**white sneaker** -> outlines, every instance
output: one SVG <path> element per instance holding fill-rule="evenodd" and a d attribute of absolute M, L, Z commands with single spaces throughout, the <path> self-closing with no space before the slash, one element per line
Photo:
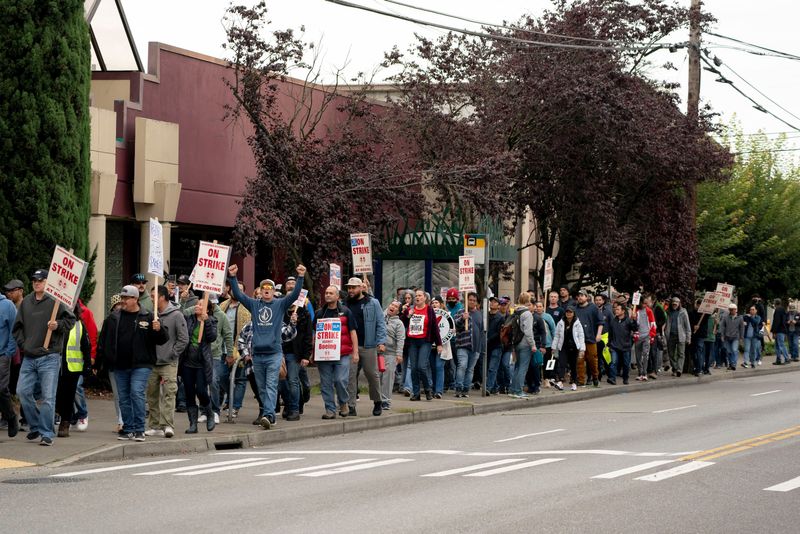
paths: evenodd
<path fill-rule="evenodd" d="M 572 383 L 570 387 L 571 391 L 576 391 L 577 389 L 577 385 L 574 383 Z"/>
<path fill-rule="evenodd" d="M 172 427 L 168 426 L 166 426 L 163 432 L 164 432 L 164 436 L 167 438 L 172 438 L 174 435 L 174 430 Z"/>
<path fill-rule="evenodd" d="M 144 432 L 145 437 L 146 436 L 151 437 L 165 437 L 165 431 L 160 429 L 149 429 Z"/>
<path fill-rule="evenodd" d="M 219 414 L 215 413 L 214 416 L 214 420 L 215 424 L 219 424 L 220 420 L 219 418 Z"/>
<path fill-rule="evenodd" d="M 76 427 L 77 431 L 81 432 L 85 432 L 88 428 L 88 416 L 85 418 L 78 419 L 78 421 Z"/>
<path fill-rule="evenodd" d="M 207 420 L 207 416 L 204 414 L 203 414 L 198 417 L 198 421 L 199 423 L 208 421 Z"/>

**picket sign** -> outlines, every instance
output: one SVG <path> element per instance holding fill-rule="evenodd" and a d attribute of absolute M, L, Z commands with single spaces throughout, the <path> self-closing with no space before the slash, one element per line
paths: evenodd
<path fill-rule="evenodd" d="M 552 287 L 553 273 L 553 260 L 554 259 L 550 258 L 545 261 L 544 267 L 544 272 L 543 291 L 546 295 Z"/>
<path fill-rule="evenodd" d="M 632 305 L 637 307 L 640 303 L 641 299 L 641 292 L 639 291 L 635 291 L 632 297 Z"/>
<path fill-rule="evenodd" d="M 59 304 L 63 303 L 70 310 L 74 309 L 85 278 L 87 262 L 73 255 L 73 249 L 67 250 L 57 245 L 48 270 L 48 276 L 45 283 L 45 293 L 49 295 L 54 299 L 54 303 L 50 318 L 51 322 L 56 320 Z M 43 348 L 48 349 L 53 332 L 48 327 L 44 342 Z"/>
<path fill-rule="evenodd" d="M 372 255 L 371 238 L 369 233 L 355 233 L 350 235 L 351 251 L 352 255 L 353 269 L 353 274 L 366 274 L 372 272 Z"/>
<path fill-rule="evenodd" d="M 157 218 L 150 218 L 149 225 L 150 240 L 148 264 L 148 273 L 153 274 L 154 278 L 153 287 L 157 289 L 159 277 L 163 275 L 164 271 L 163 252 L 163 229 Z M 156 299 L 153 305 L 153 310 L 154 320 L 158 322 L 158 293 L 156 289 Z"/>
<path fill-rule="evenodd" d="M 340 265 L 333 263 L 329 263 L 329 285 L 337 288 L 337 290 L 341 290 L 342 284 L 342 269 Z"/>
<path fill-rule="evenodd" d="M 718 283 L 716 288 L 716 292 L 720 294 L 719 302 L 718 303 L 718 307 L 723 308 L 727 308 L 731 304 L 732 300 L 732 296 L 735 286 L 729 284 L 723 283 Z"/>
<path fill-rule="evenodd" d="M 471 255 L 465 255 L 463 256 L 459 256 L 459 291 L 464 293 L 464 303 L 465 311 L 467 311 L 468 303 L 468 291 L 476 291 L 475 280 L 475 256 Z M 465 316 L 465 329 L 469 329 L 469 318 L 468 313 Z"/>
<path fill-rule="evenodd" d="M 208 306 L 208 294 L 210 290 L 218 294 L 222 292 L 227 274 L 227 265 L 230 251 L 230 247 L 218 244 L 217 239 L 210 243 L 201 241 L 198 253 L 198 259 L 194 269 L 195 277 L 193 283 L 196 288 L 203 290 L 202 309 L 205 313 Z M 198 344 L 203 340 L 204 322 L 199 323 Z"/>
<path fill-rule="evenodd" d="M 318 362 L 325 361 L 339 361 L 341 358 L 341 336 L 342 324 L 340 318 L 325 318 L 317 320 L 314 347 L 314 360 Z"/>

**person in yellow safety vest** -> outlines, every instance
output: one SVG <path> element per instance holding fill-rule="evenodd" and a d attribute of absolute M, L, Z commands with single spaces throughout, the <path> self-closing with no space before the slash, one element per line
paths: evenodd
<path fill-rule="evenodd" d="M 83 309 L 80 304 L 76 304 L 75 311 L 76 321 L 67 338 L 60 371 L 56 397 L 56 412 L 61 418 L 58 430 L 58 437 L 69 437 L 69 428 L 73 415 L 75 394 L 80 375 L 86 375 L 91 373 L 91 346 L 88 334 L 81 318 Z"/>

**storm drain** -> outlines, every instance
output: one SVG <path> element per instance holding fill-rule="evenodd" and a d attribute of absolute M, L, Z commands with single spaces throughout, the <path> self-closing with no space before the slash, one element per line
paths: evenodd
<path fill-rule="evenodd" d="M 1 483 L 22 485 L 45 484 L 55 484 L 81 482 L 88 479 L 82 478 L 77 478 L 73 477 L 69 478 L 52 477 L 46 477 L 44 478 L 36 478 L 14 479 L 3 480 Z"/>
<path fill-rule="evenodd" d="M 240 441 L 230 441 L 228 442 L 215 442 L 213 447 L 217 450 L 223 450 L 242 449 L 244 444 Z"/>

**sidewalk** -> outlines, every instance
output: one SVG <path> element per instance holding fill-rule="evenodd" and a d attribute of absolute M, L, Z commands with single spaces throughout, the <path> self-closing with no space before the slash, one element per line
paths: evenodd
<path fill-rule="evenodd" d="M 678 378 L 663 375 L 656 381 L 613 386 L 602 382 L 600 388 L 586 387 L 574 392 L 543 388 L 540 394 L 529 399 L 514 399 L 504 395 L 481 398 L 479 391 L 472 391 L 468 399 L 456 399 L 448 392 L 442 400 L 412 402 L 402 395 L 394 395 L 391 410 L 378 417 L 371 416 L 372 404 L 364 394 L 358 405 L 359 416 L 327 421 L 320 419 L 323 412 L 321 397 L 314 394 L 299 422 L 287 422 L 279 418 L 276 427 L 267 431 L 251 424 L 257 415 L 257 405 L 248 388 L 244 406 L 235 424 L 225 423 L 225 413 L 213 432 L 206 432 L 204 423 L 199 424 L 200 432 L 190 437 L 184 433 L 189 424 L 185 413 L 176 413 L 175 438 L 149 438 L 143 443 L 117 441 L 115 412 L 112 400 L 89 399 L 89 429 L 85 432 L 70 431 L 70 438 L 55 438 L 53 447 L 42 447 L 36 442 L 27 442 L 23 431 L 14 439 L 9 439 L 4 431 L 0 431 L 0 469 L 40 465 L 60 466 L 69 464 L 107 461 L 261 446 L 300 439 L 315 438 L 454 417 L 460 417 L 590 399 L 624 393 L 683 386 L 699 385 L 713 381 L 800 371 L 800 365 L 774 367 L 765 362 L 769 367 L 764 366 L 755 370 L 743 369 L 732 371 L 717 370 L 711 375 L 698 378 L 688 374 Z"/>

